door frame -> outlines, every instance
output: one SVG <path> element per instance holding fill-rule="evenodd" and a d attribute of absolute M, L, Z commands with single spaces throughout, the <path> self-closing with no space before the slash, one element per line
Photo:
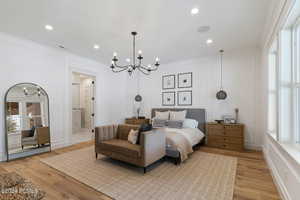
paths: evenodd
<path fill-rule="evenodd" d="M 67 145 L 71 145 L 72 143 L 72 109 L 73 111 L 72 104 L 72 77 L 73 73 L 77 73 L 88 76 L 92 77 L 94 82 L 93 93 L 94 98 L 93 103 L 93 112 L 94 114 L 92 122 L 92 128 L 93 130 L 95 126 L 96 108 L 96 95 L 97 97 L 96 91 L 97 75 L 96 77 L 97 71 L 87 70 L 87 69 L 70 66 L 69 65 L 67 84 L 67 95 L 66 102 L 67 116 L 67 121 L 68 123 L 66 124 L 67 136 L 65 139 L 65 141 Z"/>

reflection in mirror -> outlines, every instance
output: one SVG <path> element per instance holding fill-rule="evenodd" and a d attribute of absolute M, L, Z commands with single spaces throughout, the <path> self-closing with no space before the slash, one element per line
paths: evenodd
<path fill-rule="evenodd" d="M 51 150 L 50 140 L 49 117 L 49 108 L 48 95 L 42 88 L 37 85 L 29 83 L 22 83 L 14 86 L 8 90 L 5 98 L 6 110 L 6 128 L 7 160 L 9 160 L 36 154 L 46 152 Z"/>

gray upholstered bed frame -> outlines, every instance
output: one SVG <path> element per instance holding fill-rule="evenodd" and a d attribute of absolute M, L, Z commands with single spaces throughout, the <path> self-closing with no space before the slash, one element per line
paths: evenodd
<path fill-rule="evenodd" d="M 181 111 L 185 110 L 187 111 L 186 118 L 194 119 L 198 121 L 198 128 L 205 134 L 206 113 L 205 110 L 206 109 L 194 108 L 153 108 L 151 111 L 151 118 L 155 117 L 155 111 L 161 111 L 159 112 L 168 111 Z M 167 147 L 166 152 L 168 157 L 172 157 L 175 158 L 175 164 L 178 164 L 180 161 L 180 153 L 177 151 L 173 149 L 168 149 Z M 204 144 L 205 142 L 205 138 L 203 138 L 203 140 L 198 144 Z"/>
<path fill-rule="evenodd" d="M 162 111 L 160 112 L 167 111 L 181 111 L 185 110 L 187 111 L 186 118 L 194 119 L 198 121 L 198 127 L 205 135 L 205 128 L 206 118 L 206 114 L 205 109 L 193 108 L 153 108 L 151 112 L 151 118 L 155 117 L 155 111 Z"/>

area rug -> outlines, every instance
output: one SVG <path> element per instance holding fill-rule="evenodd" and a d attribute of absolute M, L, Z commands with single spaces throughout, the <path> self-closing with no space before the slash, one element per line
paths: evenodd
<path fill-rule="evenodd" d="M 41 161 L 54 168 L 103 193 L 117 200 L 232 200 L 237 163 L 237 158 L 207 153 L 199 151 L 194 152 L 188 160 L 177 166 L 170 162 L 166 161 L 159 164 L 144 175 L 142 169 L 99 155 L 97 161 L 95 158 L 94 148 L 90 147 L 43 159 Z"/>
<path fill-rule="evenodd" d="M 21 176 L 18 174 L 14 172 L 10 172 L 4 173 L 0 172 L 0 199 L 3 200 L 40 200 L 44 198 L 46 193 L 44 191 L 40 190 L 34 185 L 29 181 L 25 179 Z"/>

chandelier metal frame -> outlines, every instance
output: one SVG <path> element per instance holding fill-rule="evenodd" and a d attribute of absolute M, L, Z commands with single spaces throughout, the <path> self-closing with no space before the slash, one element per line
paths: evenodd
<path fill-rule="evenodd" d="M 142 63 L 143 58 L 142 53 L 143 52 L 139 50 L 138 52 L 138 56 L 136 58 L 136 38 L 137 32 L 134 31 L 130 33 L 133 37 L 133 50 L 132 61 L 133 63 L 123 66 L 118 65 L 117 62 L 118 62 L 117 53 L 115 53 L 113 54 L 112 63 L 110 67 L 114 73 L 118 73 L 123 71 L 127 71 L 131 76 L 136 69 L 146 75 L 150 75 L 152 71 L 156 71 L 158 68 L 160 64 L 159 63 L 159 58 L 156 58 L 155 63 L 151 65 L 145 66 Z M 129 60 L 128 60 L 129 62 L 131 61 Z"/>

